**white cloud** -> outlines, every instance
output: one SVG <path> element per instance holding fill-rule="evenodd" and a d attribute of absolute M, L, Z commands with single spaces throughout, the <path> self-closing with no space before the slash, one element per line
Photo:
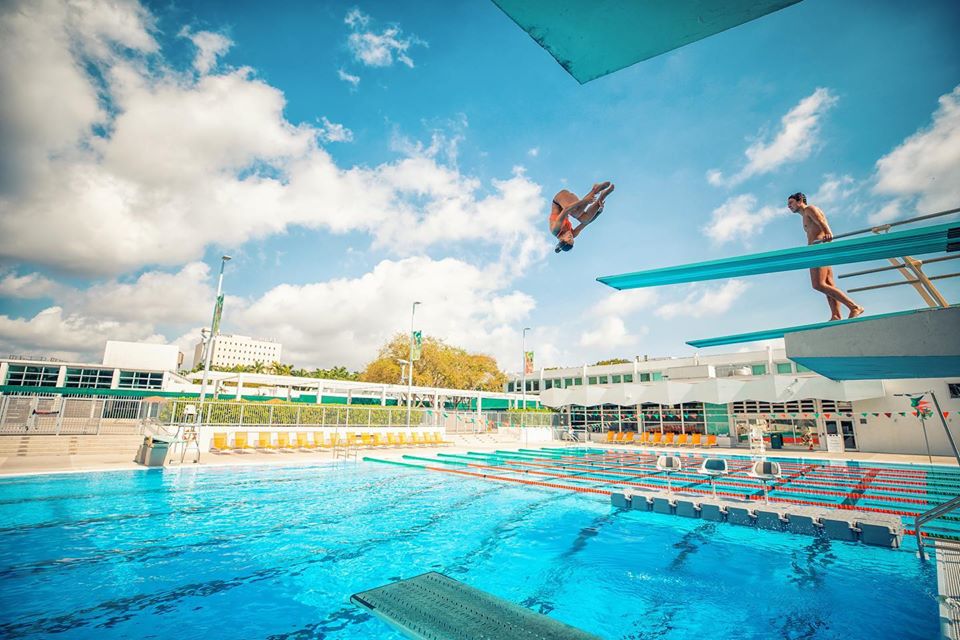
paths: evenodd
<path fill-rule="evenodd" d="M 415 67 L 414 62 L 407 52 L 413 46 L 428 44 L 415 36 L 405 37 L 400 28 L 395 26 L 389 27 L 378 33 L 372 30 L 365 31 L 370 21 L 370 17 L 362 13 L 357 9 L 352 9 L 346 16 L 344 22 L 354 30 L 348 37 L 348 46 L 356 60 L 368 66 L 379 67 L 387 67 L 392 66 L 395 60 L 411 68 Z"/>
<path fill-rule="evenodd" d="M 628 316 L 639 310 L 652 307 L 658 299 L 656 291 L 652 289 L 634 289 L 630 290 L 614 291 L 607 294 L 592 310 L 593 314 L 601 317 L 608 316 Z"/>
<path fill-rule="evenodd" d="M 702 228 L 702 232 L 715 244 L 722 244 L 738 240 L 745 244 L 749 243 L 750 238 L 760 233 L 769 222 L 788 213 L 786 207 L 757 206 L 757 198 L 751 194 L 743 194 L 728 199 L 712 212 L 710 222 Z"/>
<path fill-rule="evenodd" d="M 218 58 L 228 51 L 234 43 L 225 36 L 216 32 L 202 31 L 193 33 L 186 27 L 179 32 L 181 36 L 190 39 L 197 48 L 197 52 L 194 62 L 195 69 L 202 74 L 206 74 L 216 66 Z"/>
<path fill-rule="evenodd" d="M 628 331 L 622 318 L 610 316 L 605 318 L 592 328 L 583 332 L 578 343 L 583 347 L 599 347 L 614 348 L 623 347 L 634 344 L 638 338 Z"/>
<path fill-rule="evenodd" d="M 886 204 L 875 212 L 868 215 L 868 223 L 879 225 L 887 223 L 902 217 L 902 204 L 900 200 L 895 200 Z"/>
<path fill-rule="evenodd" d="M 370 17 L 359 10 L 359 8 L 352 8 L 346 15 L 344 21 L 346 24 L 352 28 L 363 28 L 367 26 L 370 21 Z"/>
<path fill-rule="evenodd" d="M 320 135 L 323 139 L 330 142 L 349 142 L 353 140 L 353 132 L 341 124 L 331 122 L 326 117 L 322 117 L 322 127 Z"/>
<path fill-rule="evenodd" d="M 8 273 L 0 279 L 0 298 L 9 298 L 32 299 L 50 297 L 61 291 L 61 287 L 57 283 L 38 273 L 30 273 L 19 277 L 14 273 Z"/>
<path fill-rule="evenodd" d="M 527 154 L 531 157 L 536 157 L 539 155 L 540 151 L 539 147 L 535 147 L 528 149 Z"/>
<path fill-rule="evenodd" d="M 707 285 L 695 285 L 692 291 L 680 301 L 663 304 L 654 312 L 662 318 L 687 317 L 698 318 L 726 313 L 737 299 L 749 288 L 748 284 L 741 280 L 731 279 L 719 287 Z"/>
<path fill-rule="evenodd" d="M 914 204 L 919 213 L 931 213 L 956 207 L 960 199 L 960 85 L 938 99 L 939 106 L 932 116 L 932 125 L 918 131 L 876 162 L 876 181 L 873 191 L 878 194 L 897 197 L 901 202 L 897 206 Z M 894 204 L 884 208 L 893 211 Z M 879 212 L 872 219 L 878 217 L 882 217 Z"/>
<path fill-rule="evenodd" d="M 60 306 L 53 306 L 38 313 L 30 319 L 16 319 L 0 314 L 0 352 L 36 355 L 41 354 L 68 360 L 99 360 L 107 339 L 156 342 L 163 342 L 163 337 L 155 333 L 150 323 L 127 323 L 102 320 L 80 314 L 66 313 Z"/>
<path fill-rule="evenodd" d="M 833 174 L 826 174 L 823 182 L 817 192 L 808 197 L 808 202 L 819 206 L 828 205 L 836 205 L 840 204 L 856 193 L 859 188 L 852 176 L 848 175 L 837 176 Z"/>
<path fill-rule="evenodd" d="M 456 146 L 467 124 L 463 118 L 452 138 L 435 134 L 429 146 L 411 145 L 409 156 L 374 167 L 339 167 L 318 141 L 346 139 L 349 130 L 326 119 L 322 128 L 292 124 L 284 118 L 285 96 L 246 68 L 195 74 L 177 73 L 159 59 L 147 64 L 144 55 L 157 52 L 149 33 L 151 17 L 139 9 L 118 13 L 117 5 L 98 3 L 87 8 L 105 15 L 81 21 L 65 10 L 34 15 L 28 2 L 22 12 L 10 11 L 0 16 L 0 28 L 9 42 L 29 48 L 38 40 L 45 42 L 44 55 L 29 60 L 3 47 L 0 59 L 0 124 L 13 142 L 0 146 L 0 166 L 18 169 L 9 189 L 0 189 L 0 259 L 37 262 L 84 274 L 119 274 L 147 265 L 174 266 L 197 260 L 212 241 L 231 247 L 299 226 L 339 233 L 359 231 L 371 234 L 373 245 L 401 256 L 415 254 L 434 244 L 464 241 L 494 247 L 526 264 L 549 251 L 541 226 L 541 189 L 520 171 L 486 185 L 456 169 Z M 79 54 L 88 50 L 104 51 L 98 74 L 87 73 Z M 75 38 L 95 44 L 79 49 L 65 34 L 87 29 L 92 32 Z M 135 23 L 123 30 L 90 27 L 124 19 Z M 486 231 L 478 237 L 476 220 L 486 219 Z M 57 87 L 56 95 L 45 92 L 51 83 Z M 123 47 L 126 58 L 111 53 Z M 75 105 L 68 112 L 57 105 Z"/>
<path fill-rule="evenodd" d="M 355 89 L 359 84 L 361 79 L 359 76 L 353 75 L 348 73 L 342 69 L 338 69 L 338 77 L 342 80 L 349 83 Z"/>
<path fill-rule="evenodd" d="M 807 158 L 820 143 L 820 121 L 823 116 L 838 100 L 827 88 L 818 88 L 810 95 L 803 99 L 782 118 L 780 129 L 770 142 L 758 140 L 749 146 L 745 152 L 748 162 L 738 173 L 726 179 L 721 171 L 714 169 L 707 172 L 707 181 L 714 186 L 735 186 L 754 176 L 768 173 L 789 162 L 798 162 Z"/>

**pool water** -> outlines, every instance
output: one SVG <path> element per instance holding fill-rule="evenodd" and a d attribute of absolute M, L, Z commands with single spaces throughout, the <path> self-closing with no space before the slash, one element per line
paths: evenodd
<path fill-rule="evenodd" d="M 605 497 L 364 463 L 302 467 L 236 467 L 35 476 L 0 480 L 0 637 L 56 638 L 400 638 L 391 628 L 348 602 L 352 593 L 435 570 L 606 638 L 641 639 L 666 638 L 932 638 L 938 635 L 935 565 L 920 562 L 913 553 L 612 508 Z"/>

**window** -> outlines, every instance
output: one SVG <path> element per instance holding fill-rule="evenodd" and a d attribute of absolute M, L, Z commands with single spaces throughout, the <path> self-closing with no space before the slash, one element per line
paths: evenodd
<path fill-rule="evenodd" d="M 658 381 L 663 380 L 663 376 L 662 372 L 653 372 L 652 375 L 652 380 L 654 381 Z"/>
<path fill-rule="evenodd" d="M 651 377 L 649 373 L 641 373 L 640 376 L 640 381 L 643 382 L 649 382 L 651 378 Z"/>
<path fill-rule="evenodd" d="M 573 381 L 574 385 L 576 385 L 578 386 L 583 384 L 583 378 L 574 378 Z"/>
<path fill-rule="evenodd" d="M 767 374 L 767 368 L 766 364 L 756 364 L 751 366 L 752 375 L 756 376 L 763 375 Z"/>
<path fill-rule="evenodd" d="M 592 385 L 596 385 L 598 382 L 598 378 L 595 376 L 590 376 L 588 379 L 588 384 Z"/>
<path fill-rule="evenodd" d="M 606 376 L 600 376 L 599 379 L 599 384 L 607 384 L 608 382 L 608 377 Z"/>
<path fill-rule="evenodd" d="M 621 376 L 619 375 L 612 375 L 611 378 L 611 382 L 615 384 L 620 383 L 621 381 Z"/>
<path fill-rule="evenodd" d="M 4 384 L 15 386 L 55 387 L 57 382 L 59 371 L 59 367 L 16 365 L 9 365 L 7 378 Z"/>
<path fill-rule="evenodd" d="M 624 375 L 623 376 L 623 382 L 626 383 L 632 383 L 633 381 L 633 374 L 626 374 Z"/>
<path fill-rule="evenodd" d="M 515 388 L 515 383 L 511 381 L 512 382 L 508 382 L 507 387 L 507 391 L 510 392 L 514 392 Z"/>
<path fill-rule="evenodd" d="M 75 368 L 68 368 L 66 372 L 65 386 L 76 388 L 99 388 L 108 389 L 112 386 L 113 369 Z"/>
<path fill-rule="evenodd" d="M 564 385 L 565 387 L 569 387 L 573 385 L 574 384 L 573 379 L 574 378 L 566 378 L 564 381 Z"/>
<path fill-rule="evenodd" d="M 947 383 L 950 398 L 960 398 L 960 382 L 956 383 Z"/>
<path fill-rule="evenodd" d="M 128 389 L 154 389 L 158 390 L 162 388 L 163 374 L 161 372 L 120 371 L 119 388 Z"/>
<path fill-rule="evenodd" d="M 776 363 L 776 369 L 778 374 L 787 374 L 792 373 L 792 363 Z"/>
<path fill-rule="evenodd" d="M 797 363 L 796 366 L 796 372 L 798 373 L 809 372 L 812 370 L 807 367 L 801 364 Z"/>

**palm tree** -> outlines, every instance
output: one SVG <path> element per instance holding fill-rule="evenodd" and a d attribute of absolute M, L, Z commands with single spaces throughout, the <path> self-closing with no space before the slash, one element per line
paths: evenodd
<path fill-rule="evenodd" d="M 308 371 L 302 368 L 298 368 L 291 371 L 291 375 L 298 377 L 308 377 L 309 375 Z"/>
<path fill-rule="evenodd" d="M 267 369 L 263 361 L 254 361 L 253 365 L 250 366 L 250 372 L 254 373 L 259 374 L 265 373 Z"/>

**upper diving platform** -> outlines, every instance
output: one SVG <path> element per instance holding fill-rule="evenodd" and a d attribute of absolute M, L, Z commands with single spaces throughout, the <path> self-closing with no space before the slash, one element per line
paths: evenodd
<path fill-rule="evenodd" d="M 709 261 L 596 278 L 599 282 L 620 290 L 745 276 L 898 257 L 960 250 L 960 220 L 931 226 L 848 239 Z"/>
<path fill-rule="evenodd" d="M 494 0 L 495 4 L 548 53 L 581 84 L 745 23 L 794 4 L 800 0 L 685 0 L 597 3 L 566 0 Z"/>

